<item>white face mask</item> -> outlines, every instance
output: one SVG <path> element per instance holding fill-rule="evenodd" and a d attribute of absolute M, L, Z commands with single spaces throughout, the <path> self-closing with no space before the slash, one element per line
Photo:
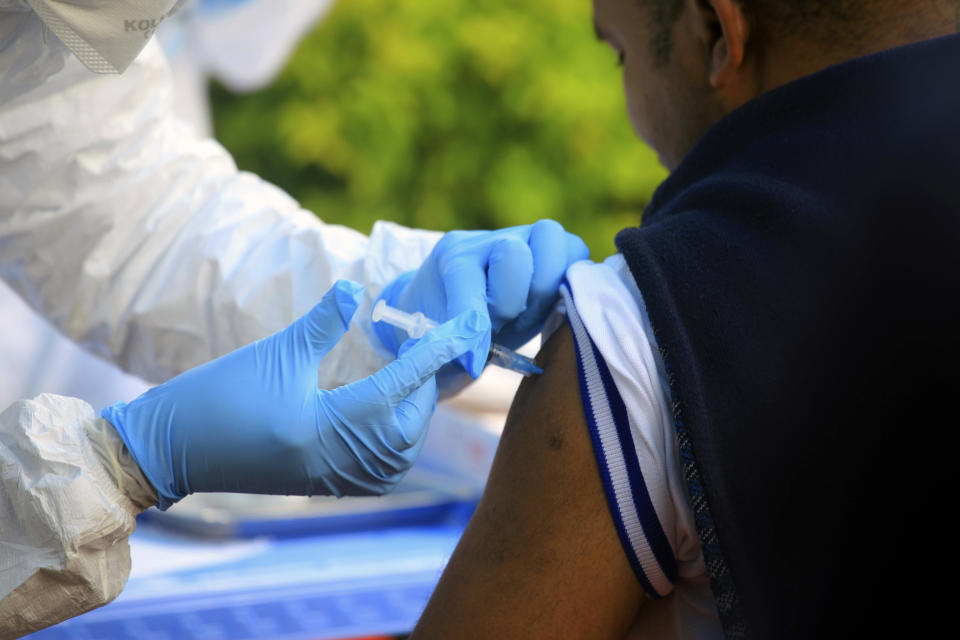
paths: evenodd
<path fill-rule="evenodd" d="M 49 29 L 91 70 L 98 73 L 122 73 L 136 57 L 152 36 L 163 19 L 178 9 L 186 0 L 28 0 L 29 4 Z"/>

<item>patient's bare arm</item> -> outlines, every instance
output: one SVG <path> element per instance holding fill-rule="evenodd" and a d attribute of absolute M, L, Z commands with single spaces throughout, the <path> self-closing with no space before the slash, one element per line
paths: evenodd
<path fill-rule="evenodd" d="M 573 339 L 566 325 L 545 344 L 537 360 L 546 372 L 523 383 L 512 405 L 484 494 L 411 638 L 423 639 L 516 638 L 623 638 L 644 599 L 643 591 L 623 551 L 607 506 L 581 404 Z"/>

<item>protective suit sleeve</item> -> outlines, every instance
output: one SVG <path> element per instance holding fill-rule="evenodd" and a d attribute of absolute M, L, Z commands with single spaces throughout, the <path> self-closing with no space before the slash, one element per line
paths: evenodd
<path fill-rule="evenodd" d="M 157 43 L 150 42 L 122 76 L 95 74 L 86 69 L 46 27 L 36 15 L 0 0 L 0 217 L 0 276 L 32 306 L 66 335 L 94 353 L 151 382 L 159 382 L 283 328 L 310 309 L 337 278 L 361 282 L 366 290 L 354 326 L 325 360 L 320 382 L 326 389 L 364 377 L 388 362 L 370 343 L 369 310 L 385 284 L 421 263 L 441 234 L 380 222 L 368 237 L 344 227 L 324 224 L 277 188 L 248 173 L 238 171 L 230 155 L 214 140 L 198 138 L 171 115 L 171 74 Z"/>
<path fill-rule="evenodd" d="M 0 640 L 18 637 L 108 603 L 117 596 L 125 584 L 130 568 L 128 538 L 135 528 L 135 516 L 158 499 L 114 429 L 87 404 L 74 398 L 43 394 L 34 399 L 16 402 L 0 414 L 0 611 Z"/>

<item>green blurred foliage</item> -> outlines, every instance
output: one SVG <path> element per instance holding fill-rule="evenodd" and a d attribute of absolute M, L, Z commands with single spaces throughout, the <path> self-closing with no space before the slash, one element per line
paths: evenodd
<path fill-rule="evenodd" d="M 218 86 L 212 90 L 217 137 L 235 154 L 238 165 L 278 184 L 325 221 L 345 224 L 368 233 L 374 220 L 388 219 L 410 226 L 438 229 L 503 227 L 551 217 L 583 237 L 598 260 L 613 252 L 614 232 L 639 222 L 642 209 L 665 174 L 653 152 L 636 140 L 625 115 L 620 76 L 613 52 L 594 37 L 589 0 L 457 0 L 429 1 L 341 0 L 299 47 L 283 74 L 268 90 L 237 97 Z"/>

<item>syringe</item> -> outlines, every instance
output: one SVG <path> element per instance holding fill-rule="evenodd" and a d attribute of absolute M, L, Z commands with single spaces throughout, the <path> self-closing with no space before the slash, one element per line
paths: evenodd
<path fill-rule="evenodd" d="M 406 331 L 410 337 L 416 339 L 421 337 L 430 330 L 438 326 L 437 322 L 425 316 L 422 312 L 408 313 L 389 305 L 384 300 L 380 300 L 375 304 L 372 314 L 372 322 L 383 322 Z M 542 369 L 535 364 L 533 360 L 501 345 L 491 343 L 487 362 L 491 364 L 517 372 L 525 376 L 536 375 L 543 373 Z"/>

